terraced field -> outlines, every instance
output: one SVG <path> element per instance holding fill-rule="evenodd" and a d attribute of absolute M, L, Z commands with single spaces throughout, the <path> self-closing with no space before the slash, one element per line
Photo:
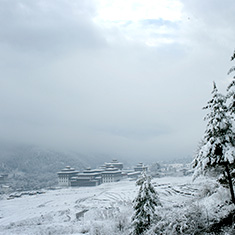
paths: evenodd
<path fill-rule="evenodd" d="M 4 199 L 0 200 L 0 234 L 80 234 L 90 231 L 88 234 L 92 234 L 91 228 L 99 225 L 103 226 L 108 223 L 116 223 L 123 215 L 130 220 L 132 212 L 132 202 L 138 190 L 134 181 L 124 180 L 116 183 L 108 183 L 95 187 L 70 188 L 47 191 L 43 194 L 30 195 L 25 195 L 19 198 L 15 198 L 11 200 Z M 197 192 L 198 183 L 192 184 L 191 177 L 179 177 L 177 178 L 164 178 L 154 179 L 152 182 L 157 192 L 162 203 L 168 207 L 180 204 L 192 199 Z"/>

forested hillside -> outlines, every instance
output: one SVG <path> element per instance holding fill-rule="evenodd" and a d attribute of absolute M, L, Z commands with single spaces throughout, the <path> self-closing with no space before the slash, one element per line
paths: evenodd
<path fill-rule="evenodd" d="M 36 189 L 44 187 L 55 186 L 57 182 L 57 172 L 66 166 L 69 165 L 77 169 L 77 170 L 81 170 L 89 166 L 94 167 L 100 164 L 104 161 L 104 158 L 95 156 L 89 156 L 74 152 L 61 152 L 42 148 L 34 146 L 18 145 L 13 146 L 5 145 L 0 145 L 0 173 L 8 173 L 8 181 L 7 185 L 10 185 L 15 191 L 16 189 L 27 190 Z"/>

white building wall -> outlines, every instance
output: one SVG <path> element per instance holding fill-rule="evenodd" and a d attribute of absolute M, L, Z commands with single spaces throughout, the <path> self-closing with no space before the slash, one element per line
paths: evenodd
<path fill-rule="evenodd" d="M 59 186 L 70 186 L 70 183 L 69 176 L 66 176 L 62 175 L 64 176 L 59 176 L 58 181 Z"/>

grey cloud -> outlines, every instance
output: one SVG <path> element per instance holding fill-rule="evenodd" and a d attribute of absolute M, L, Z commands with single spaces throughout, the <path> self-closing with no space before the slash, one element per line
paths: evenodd
<path fill-rule="evenodd" d="M 233 28 L 234 26 L 235 17 L 234 13 L 235 9 L 235 3 L 231 0 L 221 1 L 217 0 L 215 1 L 211 0 L 207 1 L 197 1 L 197 2 L 190 0 L 188 1 L 182 0 L 184 6 L 183 10 L 185 11 L 184 26 L 185 26 L 183 34 L 187 33 L 186 38 L 188 35 L 188 40 L 196 46 L 197 42 L 202 49 L 201 51 L 211 51 L 214 46 L 220 47 L 224 47 L 224 55 L 230 53 L 229 51 L 233 46 L 230 41 L 235 40 L 235 36 Z"/>
<path fill-rule="evenodd" d="M 64 52 L 65 50 L 79 48 L 94 48 L 105 44 L 104 40 L 100 35 L 98 31 L 94 26 L 89 15 L 95 14 L 93 9 L 91 7 L 87 6 L 85 1 L 73 1 L 68 2 L 66 1 L 52 1 L 54 0 L 46 1 L 43 0 L 39 1 L 1 1 L 0 6 L 1 11 L 0 14 L 0 25 L 1 29 L 0 34 L 0 41 L 2 45 L 10 45 L 15 49 L 19 49 L 23 51 L 50 52 Z"/>
<path fill-rule="evenodd" d="M 228 27 L 232 26 L 235 19 L 234 13 L 235 7 L 234 1 L 232 0 L 227 0 L 223 1 L 217 0 L 210 0 L 206 1 L 200 0 L 201 1 L 186 0 L 182 0 L 182 1 L 184 5 L 184 9 L 188 11 L 188 13 L 192 15 L 196 20 L 200 21 L 200 20 L 211 26 L 211 28 L 215 29 L 219 27 L 224 27 L 228 28 Z"/>
<path fill-rule="evenodd" d="M 195 20 L 177 23 L 176 31 L 168 37 L 174 37 L 175 43 L 158 47 L 147 47 L 139 43 L 126 40 L 118 30 L 101 29 L 92 22 L 92 18 L 95 13 L 92 2 L 86 6 L 86 1 L 2 1 L 0 5 L 0 9 L 4 9 L 0 14 L 1 35 L 0 56 L 1 61 L 0 78 L 1 85 L 0 100 L 0 139 L 5 139 L 53 146 L 57 148 L 68 148 L 83 152 L 98 152 L 112 155 L 155 159 L 192 155 L 203 133 L 204 127 L 203 117 L 205 113 L 201 109 L 210 97 L 213 80 L 218 81 L 218 86 L 223 89 L 227 71 L 230 66 L 229 61 L 234 45 L 232 33 L 223 43 L 224 35 L 208 21 L 203 23 Z M 197 6 L 198 14 L 205 15 L 200 6 L 185 3 L 188 14 L 192 14 Z M 105 39 L 110 34 L 118 40 L 108 43 Z M 28 6 L 28 13 L 19 8 L 19 3 Z M 233 28 L 228 18 L 228 31 Z M 27 35 L 31 42 L 26 42 L 23 38 Z M 74 8 L 76 2 L 80 5 Z M 3 22 L 9 22 L 9 27 Z M 75 15 L 73 9 L 78 11 Z"/>

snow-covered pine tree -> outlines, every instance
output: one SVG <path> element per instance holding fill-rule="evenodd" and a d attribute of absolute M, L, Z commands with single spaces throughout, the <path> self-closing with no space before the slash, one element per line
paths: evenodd
<path fill-rule="evenodd" d="M 151 225 L 157 218 L 156 211 L 156 207 L 161 205 L 159 198 L 156 191 L 151 183 L 151 177 L 147 175 L 145 171 L 143 171 L 141 176 L 137 181 L 135 185 L 140 186 L 137 197 L 135 198 L 133 202 L 134 202 L 133 209 L 134 207 L 134 214 L 132 219 L 133 233 L 135 235 L 139 235 L 144 233 Z"/>
<path fill-rule="evenodd" d="M 214 87 L 212 93 L 212 98 L 204 109 L 208 109 L 209 111 L 205 118 L 208 122 L 201 145 L 197 152 L 194 160 L 193 165 L 195 169 L 194 178 L 200 174 L 204 174 L 213 169 L 220 171 L 222 170 L 228 179 L 232 202 L 235 204 L 235 200 L 232 182 L 231 179 L 231 168 L 235 162 L 235 145 L 234 141 L 235 135 L 232 129 L 232 123 L 231 116 L 227 113 L 226 98 L 222 94 L 218 93 L 218 91 L 215 82 Z"/>
<path fill-rule="evenodd" d="M 229 102 L 228 108 L 230 112 L 234 119 L 235 111 L 235 77 L 234 75 L 233 79 L 229 85 L 227 89 L 227 97 L 226 97 L 228 102 Z M 228 75 L 232 73 L 234 70 L 235 72 L 235 66 L 234 66 L 229 70 Z M 235 58 L 235 50 L 234 53 L 232 57 L 231 56 L 231 60 L 234 60 Z"/>

